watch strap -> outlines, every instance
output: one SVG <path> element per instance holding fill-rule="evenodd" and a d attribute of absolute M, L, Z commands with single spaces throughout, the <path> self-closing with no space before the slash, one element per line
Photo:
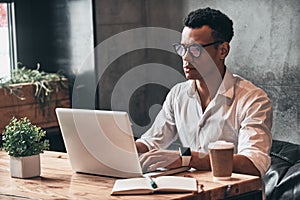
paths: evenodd
<path fill-rule="evenodd" d="M 191 151 L 189 147 L 179 147 L 179 150 L 182 162 L 182 166 L 189 166 L 191 158 Z"/>
<path fill-rule="evenodd" d="M 191 158 L 191 156 L 181 156 L 182 164 L 182 166 L 189 166 Z"/>

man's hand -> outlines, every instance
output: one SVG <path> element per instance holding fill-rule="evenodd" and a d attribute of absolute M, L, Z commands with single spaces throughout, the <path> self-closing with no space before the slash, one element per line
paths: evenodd
<path fill-rule="evenodd" d="M 141 164 L 143 172 L 153 171 L 157 169 L 162 167 L 165 168 L 174 168 L 181 167 L 181 160 L 180 156 L 179 151 L 165 150 L 159 150 L 153 149 L 143 154 L 139 157 Z"/>

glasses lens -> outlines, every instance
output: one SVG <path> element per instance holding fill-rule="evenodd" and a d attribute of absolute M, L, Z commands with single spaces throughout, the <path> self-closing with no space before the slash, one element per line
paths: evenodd
<path fill-rule="evenodd" d="M 180 56 L 184 56 L 186 52 L 185 47 L 181 44 L 174 44 L 174 46 L 176 53 Z"/>
<path fill-rule="evenodd" d="M 202 49 L 200 45 L 191 45 L 189 48 L 191 54 L 195 57 L 199 57 L 201 54 L 201 49 Z"/>

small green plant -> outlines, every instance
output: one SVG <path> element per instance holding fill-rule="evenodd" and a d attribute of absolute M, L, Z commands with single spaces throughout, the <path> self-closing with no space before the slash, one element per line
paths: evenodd
<path fill-rule="evenodd" d="M 36 155 L 44 151 L 49 149 L 49 140 L 43 140 L 43 138 L 47 133 L 39 127 L 32 124 L 29 119 L 25 117 L 18 120 L 17 118 L 13 117 L 10 122 L 6 127 L 2 135 L 3 144 L 3 149 L 8 152 L 9 155 L 15 157 L 20 157 Z"/>

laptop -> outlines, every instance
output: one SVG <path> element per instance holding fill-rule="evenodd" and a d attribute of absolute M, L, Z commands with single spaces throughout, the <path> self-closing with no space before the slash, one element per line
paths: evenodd
<path fill-rule="evenodd" d="M 56 113 L 66 149 L 68 154 L 70 163 L 72 168 L 75 172 L 123 178 L 139 177 L 144 176 L 139 160 L 130 121 L 127 112 L 119 111 L 92 110 L 65 108 L 56 108 Z M 166 175 L 180 172 L 188 170 L 188 168 L 176 168 L 178 169 L 165 170 L 148 174 L 153 176 Z"/>

